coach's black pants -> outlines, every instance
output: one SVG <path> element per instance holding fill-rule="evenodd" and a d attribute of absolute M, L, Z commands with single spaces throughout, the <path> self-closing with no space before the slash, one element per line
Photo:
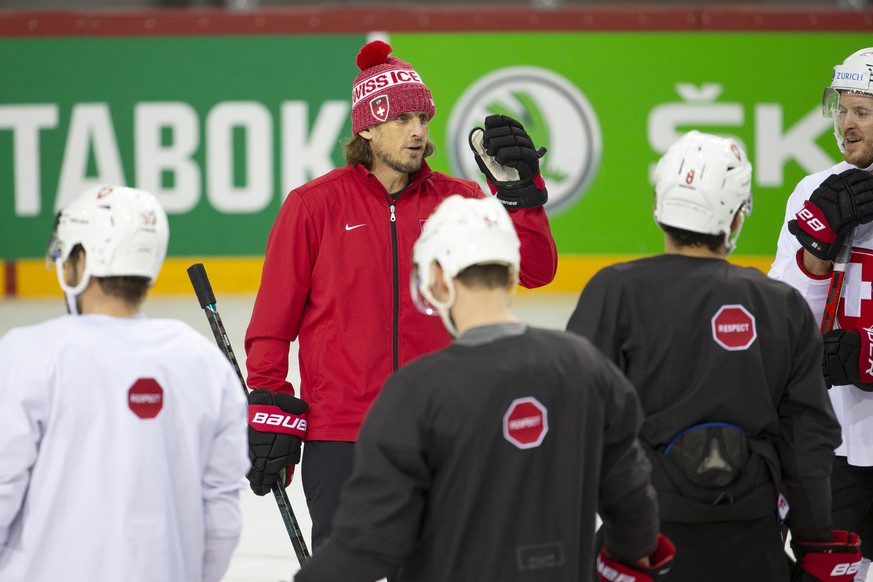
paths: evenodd
<path fill-rule="evenodd" d="M 305 441 L 301 465 L 302 484 L 312 524 L 312 547 L 313 551 L 327 539 L 331 531 L 333 516 L 338 506 L 341 488 L 352 471 L 354 442 L 322 441 Z"/>
<path fill-rule="evenodd" d="M 354 443 L 334 441 L 305 441 L 301 464 L 302 483 L 312 523 L 312 551 L 316 550 L 330 535 L 332 528 L 332 519 L 338 507 L 340 493 L 345 482 L 352 472 L 354 457 Z M 391 582 L 395 579 L 392 575 L 386 579 Z"/>

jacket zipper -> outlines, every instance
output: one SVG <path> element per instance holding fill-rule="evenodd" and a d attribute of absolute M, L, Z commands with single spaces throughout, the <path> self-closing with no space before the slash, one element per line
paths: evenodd
<path fill-rule="evenodd" d="M 389 203 L 392 246 L 393 276 L 393 322 L 392 345 L 392 355 L 393 371 L 397 372 L 399 365 L 399 264 L 396 219 L 396 200 Z"/>
<path fill-rule="evenodd" d="M 395 373 L 399 367 L 399 322 L 400 302 L 399 273 L 399 257 L 396 222 L 396 205 L 403 193 L 412 187 L 431 179 L 435 175 L 431 173 L 407 184 L 394 198 L 381 186 L 389 205 L 392 247 L 393 279 L 393 316 L 392 339 L 392 368 Z M 371 177 L 375 178 L 371 173 Z"/>

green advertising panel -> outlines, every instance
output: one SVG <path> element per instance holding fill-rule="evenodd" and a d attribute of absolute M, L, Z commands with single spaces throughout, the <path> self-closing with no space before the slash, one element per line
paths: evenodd
<path fill-rule="evenodd" d="M 171 222 L 170 255 L 229 256 L 261 255 L 276 212 L 288 190 L 344 162 L 339 140 L 349 136 L 350 90 L 357 71 L 354 61 L 365 35 L 328 35 L 0 40 L 4 81 L 0 96 L 0 259 L 41 257 L 56 209 L 89 184 L 122 182 L 155 191 L 167 208 Z M 800 177 L 833 164 L 839 157 L 830 121 L 822 117 L 819 104 L 834 65 L 856 49 L 869 44 L 869 35 L 840 33 L 563 33 L 393 34 L 394 55 L 411 63 L 434 94 L 437 110 L 430 134 L 438 149 L 430 163 L 435 169 L 480 179 L 466 142 L 468 131 L 490 113 L 507 113 L 523 120 L 537 145 L 550 149 L 541 166 L 551 194 L 548 210 L 561 254 L 647 254 L 661 251 L 662 237 L 652 221 L 651 171 L 660 154 L 681 134 L 693 128 L 739 138 L 754 165 L 754 206 L 737 249 L 737 255 L 771 255 L 783 218 L 785 200 Z"/>
<path fill-rule="evenodd" d="M 476 117 L 488 111 L 509 112 L 528 121 L 536 145 L 550 146 L 544 172 L 557 207 L 549 212 L 559 251 L 570 254 L 645 254 L 661 251 L 664 240 L 653 222 L 650 172 L 658 158 L 677 137 L 691 128 L 736 137 L 744 145 L 754 167 L 752 215 L 745 224 L 736 254 L 773 255 L 789 192 L 804 175 L 830 166 L 839 159 L 832 122 L 821 115 L 822 90 L 829 84 L 834 65 L 859 48 L 869 45 L 870 36 L 858 34 L 768 33 L 553 33 L 549 34 L 437 35 L 393 36 L 395 50 L 414 63 L 434 92 L 440 118 L 430 132 L 440 147 L 436 165 L 453 167 L 453 148 L 462 149 L 467 127 L 453 128 L 448 118 Z"/>
<path fill-rule="evenodd" d="M 5 74 L 0 96 L 0 259 L 42 256 L 56 209 L 87 186 L 107 182 L 139 186 L 159 195 L 171 219 L 170 255 L 262 255 L 269 229 L 287 190 L 344 163 L 338 139 L 349 133 L 350 88 L 356 73 L 355 56 L 366 38 L 351 36 L 29 39 L 0 40 L 0 61 Z"/>

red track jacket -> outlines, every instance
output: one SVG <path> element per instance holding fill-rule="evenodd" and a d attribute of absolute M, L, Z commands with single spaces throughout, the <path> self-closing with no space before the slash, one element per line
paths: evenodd
<path fill-rule="evenodd" d="M 453 193 L 468 197 L 484 197 L 478 184 L 432 171 L 425 162 L 395 202 L 364 165 L 340 167 L 290 192 L 280 211 L 269 236 L 261 282 L 245 341 L 249 387 L 294 393 L 294 387 L 287 381 L 289 344 L 299 338 L 300 397 L 310 404 L 307 440 L 354 441 L 364 417 L 388 376 L 404 363 L 448 345 L 451 339 L 440 318 L 421 314 L 410 299 L 409 280 L 412 264 L 412 249 L 424 223 L 439 202 Z M 510 211 L 521 242 L 521 285 L 531 288 L 548 284 L 556 273 L 557 253 L 544 208 Z"/>

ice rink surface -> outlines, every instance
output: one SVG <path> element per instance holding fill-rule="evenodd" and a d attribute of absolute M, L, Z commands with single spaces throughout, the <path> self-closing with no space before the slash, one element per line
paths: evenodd
<path fill-rule="evenodd" d="M 241 498 L 244 526 L 242 537 L 233 558 L 224 582 L 289 582 L 298 568 L 297 560 L 273 496 L 257 497 L 247 488 Z M 522 292 L 515 298 L 514 311 L 519 318 L 531 324 L 554 329 L 563 329 L 574 307 L 578 294 L 551 292 Z M 0 337 L 11 328 L 36 323 L 65 313 L 65 306 L 59 290 L 58 297 L 49 299 L 0 299 Z M 214 342 L 213 336 L 204 313 L 192 291 L 190 296 L 157 296 L 146 300 L 144 313 L 151 318 L 173 318 L 185 321 Z M 254 295 L 234 295 L 224 296 L 216 289 L 217 307 L 240 365 L 245 374 L 244 333 L 250 317 Z M 287 491 L 293 510 L 309 547 L 309 534 L 311 526 L 299 478 L 295 478 Z M 290 380 L 296 384 L 299 379 L 296 363 L 296 344 L 291 355 Z"/>

